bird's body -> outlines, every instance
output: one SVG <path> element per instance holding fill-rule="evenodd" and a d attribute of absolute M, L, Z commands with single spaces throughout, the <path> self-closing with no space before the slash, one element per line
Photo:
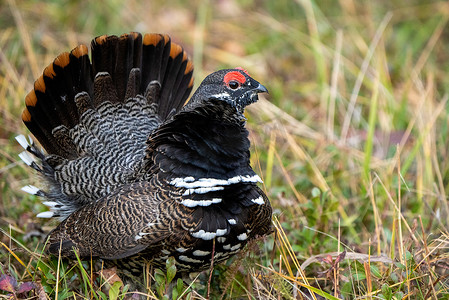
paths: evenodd
<path fill-rule="evenodd" d="M 257 100 L 257 93 L 267 90 L 241 69 L 222 70 L 209 75 L 194 94 L 188 104 L 184 105 L 193 86 L 192 65 L 181 47 L 171 42 L 168 36 L 154 34 L 142 35 L 134 33 L 118 37 L 102 36 L 92 41 L 92 64 L 87 56 L 87 47 L 79 46 L 70 53 L 60 54 L 36 82 L 33 90 L 26 98 L 27 107 L 22 116 L 24 122 L 48 153 L 44 153 L 21 135 L 18 140 L 37 160 L 25 152 L 21 154 L 23 160 L 42 174 L 48 184 L 46 191 L 28 185 L 24 190 L 46 198 L 46 203 L 52 210 L 39 215 L 43 217 L 59 217 L 62 222 L 49 235 L 48 252 L 74 258 L 73 248 L 82 256 L 121 262 L 138 272 L 146 261 L 162 267 L 169 256 L 174 257 L 179 270 L 189 272 L 209 268 L 212 258 L 216 262 L 223 261 L 243 248 L 248 241 L 271 232 L 271 208 L 268 198 L 257 185 L 261 181 L 250 166 L 248 132 L 245 128 L 244 107 Z"/>

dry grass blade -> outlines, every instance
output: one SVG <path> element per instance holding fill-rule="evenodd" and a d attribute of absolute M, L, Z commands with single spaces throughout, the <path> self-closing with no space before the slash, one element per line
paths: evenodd
<path fill-rule="evenodd" d="M 8 0 L 8 3 L 13 14 L 17 27 L 19 30 L 23 45 L 27 54 L 28 60 L 33 73 L 34 77 L 38 77 L 40 73 L 38 66 L 36 57 L 32 47 L 31 40 L 29 35 L 29 31 L 26 27 L 20 12 L 16 4 L 15 0 Z"/>
<path fill-rule="evenodd" d="M 373 256 L 369 254 L 350 252 L 346 252 L 345 260 L 356 260 L 362 263 L 373 262 L 378 262 L 390 265 L 395 262 L 389 258 L 385 255 Z M 301 269 L 305 270 L 309 265 L 313 263 L 317 263 L 321 262 L 324 257 L 330 256 L 335 259 L 341 254 L 338 252 L 331 252 L 329 253 L 320 254 L 307 258 L 301 265 Z"/>
<path fill-rule="evenodd" d="M 343 122 L 341 133 L 341 142 L 344 144 L 347 138 L 349 130 L 350 122 L 352 118 L 355 106 L 356 101 L 360 91 L 365 75 L 367 71 L 374 52 L 379 42 L 382 37 L 385 30 L 392 17 L 392 13 L 387 13 L 382 21 L 379 26 L 373 39 L 363 62 L 352 92 L 351 97 L 345 118 Z"/>

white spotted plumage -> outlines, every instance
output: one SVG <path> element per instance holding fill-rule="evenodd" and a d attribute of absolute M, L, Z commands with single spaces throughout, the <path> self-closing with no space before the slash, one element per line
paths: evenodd
<path fill-rule="evenodd" d="M 243 233 L 237 236 L 237 238 L 238 240 L 243 241 L 247 239 L 248 237 L 246 233 Z"/>
<path fill-rule="evenodd" d="M 202 229 L 194 233 L 193 231 L 191 234 L 192 236 L 198 238 L 205 240 L 211 240 L 216 237 L 225 235 L 227 233 L 227 229 L 217 229 L 217 231 L 215 232 L 206 232 L 206 231 Z"/>
<path fill-rule="evenodd" d="M 241 245 L 240 243 L 239 243 L 235 245 L 230 248 L 231 251 L 236 251 L 234 250 L 240 249 Z"/>
<path fill-rule="evenodd" d="M 182 187 L 187 189 L 206 188 L 211 188 L 221 186 L 226 186 L 243 182 L 244 183 L 262 183 L 261 178 L 257 175 L 238 175 L 227 179 L 205 178 L 200 178 L 196 180 L 191 176 L 183 178 L 175 178 L 170 181 L 170 184 L 178 187 Z"/>
<path fill-rule="evenodd" d="M 252 199 L 251 201 L 256 204 L 261 205 L 265 204 L 264 200 L 263 200 L 262 196 L 259 197 L 255 199 Z"/>
<path fill-rule="evenodd" d="M 192 189 L 186 189 L 183 194 L 183 196 L 188 196 L 194 194 L 204 194 L 215 191 L 223 190 L 225 188 L 223 187 L 217 186 L 219 187 L 208 187 Z"/>
<path fill-rule="evenodd" d="M 208 251 L 196 250 L 191 253 L 195 256 L 205 256 L 210 254 L 212 252 Z"/>
<path fill-rule="evenodd" d="M 180 255 L 179 258 L 179 260 L 186 262 L 193 263 L 203 263 L 203 261 L 202 260 L 194 259 L 184 255 Z"/>
<path fill-rule="evenodd" d="M 226 241 L 226 237 L 218 237 L 217 240 L 219 243 L 224 243 Z"/>
<path fill-rule="evenodd" d="M 205 207 L 210 205 L 212 204 L 216 204 L 222 202 L 222 199 L 220 198 L 213 198 L 210 200 L 200 200 L 186 199 L 181 201 L 181 204 L 187 207 L 194 207 L 201 206 Z"/>

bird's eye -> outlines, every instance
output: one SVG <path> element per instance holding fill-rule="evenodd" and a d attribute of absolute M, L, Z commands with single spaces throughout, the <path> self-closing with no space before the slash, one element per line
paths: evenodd
<path fill-rule="evenodd" d="M 239 88 L 240 85 L 239 82 L 235 81 L 230 81 L 228 84 L 228 85 L 230 88 L 235 90 L 235 89 Z"/>

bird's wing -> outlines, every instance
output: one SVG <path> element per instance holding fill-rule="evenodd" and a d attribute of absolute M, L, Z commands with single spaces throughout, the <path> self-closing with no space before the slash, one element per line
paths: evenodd
<path fill-rule="evenodd" d="M 128 257 L 149 248 L 148 253 L 153 249 L 156 254 L 167 237 L 177 233 L 176 224 L 167 220 L 161 213 L 165 212 L 158 207 L 161 203 L 158 192 L 149 182 L 139 182 L 125 186 L 120 190 L 105 197 L 96 202 L 85 206 L 72 214 L 67 218 L 54 230 L 49 234 L 48 247 L 49 252 L 56 255 L 60 254 L 67 257 L 74 257 L 73 249 L 77 250 L 80 257 L 98 257 L 108 259 L 116 259 Z"/>

